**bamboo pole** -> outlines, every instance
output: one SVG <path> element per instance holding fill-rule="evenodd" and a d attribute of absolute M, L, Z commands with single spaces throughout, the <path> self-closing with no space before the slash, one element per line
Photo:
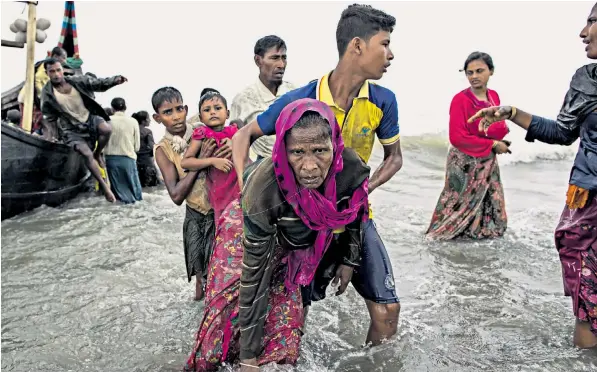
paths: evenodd
<path fill-rule="evenodd" d="M 33 113 L 34 93 L 34 63 L 35 53 L 36 31 L 36 4 L 29 2 L 28 7 L 27 39 L 26 43 L 27 55 L 26 75 L 24 107 L 22 127 L 27 133 L 31 132 Z"/>

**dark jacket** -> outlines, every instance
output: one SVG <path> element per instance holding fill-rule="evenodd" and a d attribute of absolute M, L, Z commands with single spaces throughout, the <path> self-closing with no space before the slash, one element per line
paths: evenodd
<path fill-rule="evenodd" d="M 100 104 L 96 103 L 94 92 L 104 92 L 117 85 L 116 80 L 118 76 L 107 78 L 96 78 L 88 74 L 80 76 L 68 76 L 64 79 L 79 92 L 85 106 L 89 110 L 90 114 L 102 117 L 106 121 L 111 120 Z M 48 125 L 64 130 L 73 130 L 77 131 L 82 129 L 87 123 L 81 123 L 64 110 L 55 97 L 54 90 L 50 81 L 43 88 L 41 96 L 41 110 Z"/>
<path fill-rule="evenodd" d="M 556 121 L 537 116 L 533 116 L 527 131 L 526 140 L 532 142 L 536 140 L 551 144 L 570 145 L 580 138 L 579 148 L 571 171 L 569 183 L 591 191 L 597 191 L 597 64 L 593 63 L 579 68 L 572 79 L 561 109 Z"/>
<path fill-rule="evenodd" d="M 155 144 L 152 131 L 148 127 L 140 126 L 140 147 L 137 153 L 138 157 L 149 157 L 149 158 L 153 157 L 153 153 Z"/>

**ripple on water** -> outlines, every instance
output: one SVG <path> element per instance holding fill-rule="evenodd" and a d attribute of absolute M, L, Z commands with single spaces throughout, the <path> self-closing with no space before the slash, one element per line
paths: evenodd
<path fill-rule="evenodd" d="M 558 184 L 534 194 L 530 179 L 567 179 L 569 164 L 552 163 L 538 168 L 509 166 L 502 169 L 508 205 L 509 227 L 506 237 L 492 241 L 427 242 L 422 238 L 443 183 L 443 168 L 427 168 L 407 163 L 400 175 L 371 195 L 376 221 L 391 258 L 402 303 L 399 333 L 397 337 L 376 348 L 362 348 L 370 321 L 363 301 L 351 287 L 345 295 L 328 298 L 312 306 L 297 368 L 269 365 L 264 371 L 392 371 L 597 371 L 597 351 L 578 351 L 570 345 L 573 323 L 570 300 L 563 297 L 559 261 L 553 245 L 553 229 L 561 211 L 561 197 L 566 187 Z M 181 232 L 185 208 L 173 205 L 164 189 L 146 190 L 143 202 L 130 206 L 108 205 L 100 197 L 84 196 L 56 209 L 45 207 L 2 222 L 2 371 L 178 371 L 188 356 L 202 312 L 202 304 L 191 301 L 194 285 L 186 280 Z M 227 365 L 223 371 L 235 370 Z"/>

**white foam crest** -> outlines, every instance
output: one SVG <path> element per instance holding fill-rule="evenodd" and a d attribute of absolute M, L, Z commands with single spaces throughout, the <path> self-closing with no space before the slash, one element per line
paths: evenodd
<path fill-rule="evenodd" d="M 499 157 L 499 161 L 500 165 L 510 165 L 520 163 L 529 163 L 537 161 L 552 160 L 573 160 L 578 148 L 578 141 L 569 146 L 552 145 L 539 142 L 527 142 L 524 137 L 524 131 L 515 127 L 506 138 L 512 142 L 511 149 L 513 154 L 504 154 Z M 405 153 L 410 151 L 415 152 L 426 150 L 445 148 L 446 153 L 449 145 L 448 134 L 444 129 L 439 131 L 411 136 L 406 135 L 402 137 L 402 145 Z"/>

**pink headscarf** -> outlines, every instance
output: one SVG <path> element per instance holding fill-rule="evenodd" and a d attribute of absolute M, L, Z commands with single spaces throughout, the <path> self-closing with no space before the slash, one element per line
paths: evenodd
<path fill-rule="evenodd" d="M 298 216 L 307 227 L 318 232 L 313 246 L 303 250 L 291 250 L 287 258 L 288 270 L 285 282 L 286 288 L 293 289 L 298 285 L 306 285 L 311 283 L 318 265 L 325 252 L 330 245 L 334 229 L 344 226 L 352 222 L 357 218 L 359 211 L 363 211 L 363 220 L 368 219 L 368 178 L 355 190 L 349 202 L 349 207 L 341 211 L 337 210 L 336 175 L 343 170 L 343 162 L 342 153 L 344 149 L 340 128 L 332 111 L 326 104 L 314 99 L 306 98 L 292 102 L 283 109 L 276 123 L 276 139 L 272 153 L 274 169 L 278 184 L 287 202 L 291 205 Z M 332 134 L 333 160 L 323 185 L 324 189 L 323 194 L 316 190 L 304 188 L 297 184 L 294 173 L 288 161 L 285 143 L 285 135 L 307 111 L 317 112 L 330 124 Z"/>

